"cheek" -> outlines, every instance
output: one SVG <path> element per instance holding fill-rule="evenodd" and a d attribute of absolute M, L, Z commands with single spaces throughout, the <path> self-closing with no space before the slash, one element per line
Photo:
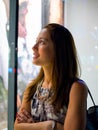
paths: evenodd
<path fill-rule="evenodd" d="M 54 54 L 53 50 L 48 48 L 46 49 L 42 48 L 44 49 L 40 50 L 40 53 L 43 59 L 44 58 L 47 60 L 53 60 Z"/>
<path fill-rule="evenodd" d="M 54 58 L 54 55 L 52 51 L 48 51 L 45 53 L 47 53 L 45 58 L 50 62 L 53 62 Z"/>

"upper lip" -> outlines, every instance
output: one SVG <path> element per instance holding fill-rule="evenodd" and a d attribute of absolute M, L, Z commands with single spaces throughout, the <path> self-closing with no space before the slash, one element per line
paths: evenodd
<path fill-rule="evenodd" d="M 38 55 L 39 57 L 38 53 L 33 53 L 33 56 L 37 57 Z"/>

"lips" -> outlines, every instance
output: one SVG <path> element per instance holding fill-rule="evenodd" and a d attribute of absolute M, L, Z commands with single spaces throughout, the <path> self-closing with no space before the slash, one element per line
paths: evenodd
<path fill-rule="evenodd" d="M 34 53 L 33 56 L 34 59 L 39 57 L 39 55 Z"/>

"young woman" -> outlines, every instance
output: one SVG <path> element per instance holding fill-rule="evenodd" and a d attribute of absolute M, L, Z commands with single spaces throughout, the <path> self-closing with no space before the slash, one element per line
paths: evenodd
<path fill-rule="evenodd" d="M 40 72 L 36 79 L 33 80 L 27 87 L 24 93 L 22 104 L 20 109 L 18 113 L 17 112 L 16 120 L 14 126 L 14 130 L 85 130 L 86 124 L 86 119 L 87 97 L 87 87 L 84 82 L 84 81 L 79 79 L 79 66 L 78 62 L 76 49 L 73 37 L 69 30 L 64 27 L 64 26 L 54 23 L 50 23 L 43 28 L 37 37 L 35 45 L 32 47 L 33 53 L 33 64 L 40 66 L 41 66 Z"/>

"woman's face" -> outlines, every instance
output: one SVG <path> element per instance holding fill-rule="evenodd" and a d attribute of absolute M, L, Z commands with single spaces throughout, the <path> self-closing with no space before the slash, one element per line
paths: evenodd
<path fill-rule="evenodd" d="M 33 62 L 34 64 L 42 66 L 42 67 L 47 66 L 51 66 L 49 65 L 53 64 L 54 56 L 54 50 L 53 43 L 50 37 L 49 33 L 45 27 L 43 30 L 42 28 L 42 30 L 39 34 L 36 40 L 36 44 L 32 47 L 33 53 Z"/>

